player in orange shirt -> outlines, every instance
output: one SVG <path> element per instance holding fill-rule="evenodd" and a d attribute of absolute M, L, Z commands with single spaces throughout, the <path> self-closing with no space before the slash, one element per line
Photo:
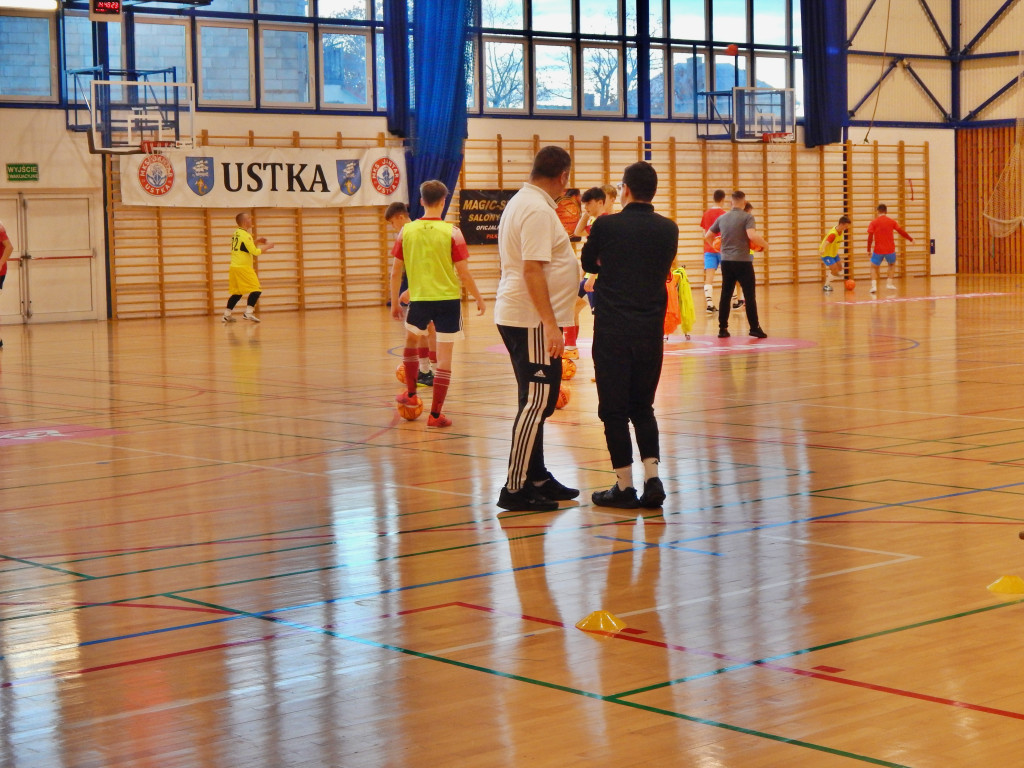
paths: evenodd
<path fill-rule="evenodd" d="M 887 216 L 887 206 L 879 203 L 876 210 L 879 216 L 869 224 L 868 229 L 867 248 L 871 263 L 871 293 L 877 293 L 877 282 L 880 272 L 879 267 L 884 259 L 888 264 L 887 283 L 887 289 L 896 290 L 893 280 L 895 268 L 895 251 L 894 232 L 898 232 L 906 240 L 913 243 L 913 238 L 901 227 L 897 221 Z"/>

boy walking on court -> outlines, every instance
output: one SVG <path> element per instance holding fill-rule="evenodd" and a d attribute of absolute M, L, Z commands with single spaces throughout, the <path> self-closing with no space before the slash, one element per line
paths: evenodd
<path fill-rule="evenodd" d="M 260 322 L 253 312 L 262 290 L 259 280 L 254 268 L 254 258 L 275 247 L 264 237 L 254 239 L 252 235 L 253 223 L 252 215 L 246 211 L 236 215 L 237 228 L 232 238 L 231 262 L 229 269 L 229 287 L 230 295 L 222 319 L 224 323 L 236 322 L 231 312 L 244 294 L 248 294 L 247 305 L 243 315 L 244 319 L 254 322 Z"/>
<path fill-rule="evenodd" d="M 886 289 L 891 290 L 896 290 L 893 280 L 896 258 L 893 232 L 897 232 L 906 240 L 913 243 L 913 238 L 904 230 L 900 226 L 897 221 L 887 216 L 887 205 L 879 204 L 876 210 L 879 216 L 869 224 L 868 229 L 867 248 L 871 263 L 871 293 L 877 293 L 877 282 L 880 272 L 879 268 L 883 260 L 888 264 Z"/>
<path fill-rule="evenodd" d="M 422 386 L 432 386 L 437 359 L 436 350 L 436 337 L 434 327 L 432 323 L 428 328 L 428 333 L 426 337 L 426 346 L 420 345 L 417 351 L 419 363 L 418 384 Z M 410 222 L 411 218 L 407 205 L 403 202 L 393 202 L 385 210 L 384 219 L 396 233 L 400 233 L 405 224 Z M 403 308 L 403 313 L 407 312 L 408 302 L 407 291 L 408 287 L 407 278 L 403 272 L 400 297 Z"/>
<path fill-rule="evenodd" d="M 746 314 L 750 328 L 749 335 L 756 338 L 767 338 L 767 334 L 760 328 L 756 302 L 752 247 L 768 248 L 768 244 L 756 229 L 756 221 L 753 215 L 745 211 L 746 199 L 742 191 L 736 190 L 731 194 L 732 209 L 714 221 L 705 238 L 706 248 L 715 233 L 721 236 L 722 293 L 720 299 L 718 338 L 728 338 L 730 334 L 728 327 L 731 300 L 736 283 L 741 284 L 746 300 Z"/>
<path fill-rule="evenodd" d="M 828 230 L 819 247 L 819 253 L 825 266 L 825 276 L 823 288 L 824 292 L 832 292 L 832 287 L 829 283 L 834 278 L 839 277 L 843 267 L 839 253 L 839 249 L 844 245 L 844 234 L 849 228 L 851 221 L 848 216 L 842 215 L 839 219 L 837 225 Z"/>
<path fill-rule="evenodd" d="M 706 314 L 713 314 L 716 310 L 713 302 L 713 285 L 714 275 L 721 262 L 720 251 L 714 246 L 713 242 L 705 238 L 704 267 L 704 291 L 706 302 Z M 715 205 L 704 212 L 700 224 L 702 233 L 706 236 L 715 220 L 727 212 L 724 203 L 726 194 L 723 189 L 718 189 L 712 194 Z"/>
<path fill-rule="evenodd" d="M 596 219 L 581 255 L 584 270 L 600 275 L 595 290 L 601 311 L 596 313 L 593 349 L 599 404 L 599 413 L 617 483 L 609 489 L 591 494 L 595 505 L 630 509 L 660 507 L 666 497 L 658 472 L 660 457 L 659 433 L 653 405 L 662 369 L 664 346 L 664 319 L 667 305 L 666 280 L 676 255 L 678 243 L 678 225 L 655 212 L 651 203 L 657 188 L 657 172 L 648 162 L 637 162 L 625 168 L 621 189 L 623 209 L 617 214 Z M 632 478 L 632 443 L 628 424 L 632 423 L 645 474 L 643 493 L 638 499 Z"/>
<path fill-rule="evenodd" d="M 433 396 L 427 427 L 448 427 L 453 422 L 441 412 L 451 380 L 454 341 L 464 338 L 462 329 L 461 300 L 463 284 L 475 299 L 479 315 L 484 314 L 486 306 L 468 267 L 468 250 L 461 230 L 441 219 L 449 189 L 439 180 L 429 180 L 420 185 L 421 204 L 424 208 L 424 217 L 403 226 L 392 252 L 395 259 L 391 276 L 391 311 L 394 318 L 401 321 L 403 314 L 399 300 L 403 268 L 408 278 L 410 301 L 405 322 L 407 334 L 403 357 L 405 372 L 406 390 L 395 399 L 402 405 L 420 405 L 416 392 L 418 371 L 417 349 L 431 322 L 436 329 L 438 361 L 433 383 Z"/>

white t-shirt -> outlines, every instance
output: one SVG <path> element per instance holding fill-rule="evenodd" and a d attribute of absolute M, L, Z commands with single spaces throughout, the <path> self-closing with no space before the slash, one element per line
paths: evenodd
<path fill-rule="evenodd" d="M 555 202 L 545 191 L 534 185 L 526 183 L 509 201 L 499 221 L 498 234 L 501 274 L 497 292 L 494 313 L 496 324 L 514 327 L 535 327 L 541 325 L 541 318 L 529 296 L 523 274 L 523 264 L 526 260 L 543 262 L 550 301 L 558 326 L 573 325 L 575 304 L 581 277 L 580 269 L 568 235 L 557 215 Z"/>

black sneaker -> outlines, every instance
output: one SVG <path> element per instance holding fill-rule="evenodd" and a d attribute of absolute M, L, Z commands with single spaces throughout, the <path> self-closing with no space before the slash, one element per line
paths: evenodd
<path fill-rule="evenodd" d="M 728 330 L 728 329 L 722 328 L 724 329 L 720 329 L 718 334 L 718 338 L 729 338 L 731 334 Z"/>
<path fill-rule="evenodd" d="M 505 510 L 514 511 L 552 511 L 558 509 L 558 502 L 547 497 L 528 484 L 516 492 L 509 492 L 506 486 L 501 489 L 497 505 Z"/>
<path fill-rule="evenodd" d="M 716 312 L 716 308 L 712 303 L 708 303 L 706 306 L 706 313 L 708 314 L 712 314 Z"/>
<path fill-rule="evenodd" d="M 579 489 L 567 487 L 555 479 L 549 471 L 548 476 L 540 485 L 533 484 L 533 487 L 546 497 L 553 500 L 571 500 L 577 498 L 580 493 Z"/>
<path fill-rule="evenodd" d="M 742 307 L 745 303 L 743 299 L 735 299 L 732 304 L 732 309 L 738 309 Z"/>
<path fill-rule="evenodd" d="M 620 489 L 616 483 L 609 490 L 594 492 L 592 495 L 592 502 L 598 506 L 619 508 L 626 509 L 634 509 L 640 507 L 635 488 L 630 487 L 624 490 Z"/>
<path fill-rule="evenodd" d="M 749 335 L 756 338 L 762 339 L 767 338 L 767 334 L 759 327 L 757 328 L 751 329 Z"/>
<path fill-rule="evenodd" d="M 434 382 L 434 373 L 430 371 L 425 372 L 419 372 L 417 378 L 417 384 L 420 386 L 431 387 Z"/>
<path fill-rule="evenodd" d="M 662 482 L 658 476 L 645 481 L 643 492 L 638 501 L 640 506 L 649 509 L 654 509 L 662 507 L 666 494 Z"/>

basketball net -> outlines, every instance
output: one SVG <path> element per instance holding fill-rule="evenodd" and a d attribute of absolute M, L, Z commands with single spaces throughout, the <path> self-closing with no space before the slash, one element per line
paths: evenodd
<path fill-rule="evenodd" d="M 1012 234 L 1024 220 L 1024 195 L 1022 165 L 1024 161 L 1024 94 L 1024 50 L 1018 57 L 1017 101 L 1015 135 L 1015 140 L 1008 159 L 982 212 L 989 226 L 990 233 L 997 238 L 1004 238 Z"/>

